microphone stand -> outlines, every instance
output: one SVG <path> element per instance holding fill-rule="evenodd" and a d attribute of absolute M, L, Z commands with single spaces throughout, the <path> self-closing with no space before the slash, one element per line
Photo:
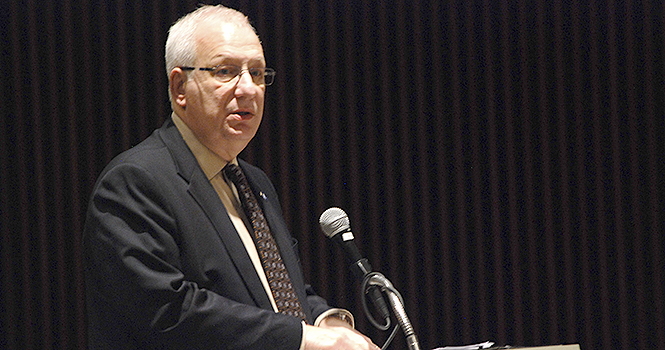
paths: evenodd
<path fill-rule="evenodd" d="M 402 329 L 405 336 L 407 345 L 410 350 L 421 350 L 412 325 L 406 313 L 404 306 L 403 299 L 399 292 L 395 289 L 391 282 L 383 275 L 377 272 L 371 272 L 365 277 L 365 281 L 362 284 L 366 286 L 364 292 L 366 293 L 368 286 L 378 286 L 387 296 L 395 317 L 398 323 Z"/>

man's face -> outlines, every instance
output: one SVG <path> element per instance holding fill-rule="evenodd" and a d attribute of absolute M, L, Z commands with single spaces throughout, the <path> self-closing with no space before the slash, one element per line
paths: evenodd
<path fill-rule="evenodd" d="M 201 142 L 214 152 L 226 158 L 235 157 L 255 135 L 262 119 L 264 104 L 265 86 L 255 84 L 248 71 L 244 71 L 237 77 L 227 82 L 221 82 L 213 76 L 212 72 L 195 70 L 190 73 L 185 88 L 185 101 L 183 119 Z M 239 28 L 233 25 L 204 23 L 197 29 L 197 54 L 196 67 L 214 67 L 220 65 L 234 65 L 244 69 L 265 67 L 265 60 L 262 47 L 258 38 L 250 28 Z"/>

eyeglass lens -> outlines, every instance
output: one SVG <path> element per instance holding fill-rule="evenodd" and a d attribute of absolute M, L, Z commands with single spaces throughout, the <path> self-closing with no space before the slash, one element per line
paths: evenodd
<path fill-rule="evenodd" d="M 246 69 L 250 75 L 254 83 L 258 85 L 264 84 L 266 85 L 270 85 L 273 83 L 275 74 L 274 70 L 267 68 L 250 68 Z M 215 68 L 213 72 L 214 76 L 222 82 L 226 82 L 230 81 L 240 75 L 245 70 L 237 66 L 224 65 Z"/>

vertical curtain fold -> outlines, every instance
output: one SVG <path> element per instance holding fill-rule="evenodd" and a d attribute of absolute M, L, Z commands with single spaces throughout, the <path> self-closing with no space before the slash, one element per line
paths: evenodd
<path fill-rule="evenodd" d="M 263 41 L 268 63 L 278 71 L 276 84 L 267 88 L 265 116 L 260 131 L 242 156 L 266 171 L 279 192 L 286 220 L 298 240 L 305 274 L 320 294 L 355 313 L 359 327 L 379 343 L 388 335 L 373 329 L 362 314 L 357 282 L 351 274 L 341 251 L 320 233 L 317 217 L 329 206 L 339 206 L 348 212 L 358 245 L 375 269 L 388 277 L 405 297 L 407 311 L 425 348 L 493 340 L 500 344 L 527 345 L 579 343 L 583 349 L 604 348 L 650 349 L 665 342 L 663 211 L 665 207 L 662 177 L 665 93 L 657 87 L 663 86 L 665 42 L 662 3 L 651 1 L 474 0 L 369 2 L 320 0 L 237 1 L 224 3 L 247 13 Z M 0 118 L 0 205 L 1 347 L 9 349 L 85 349 L 85 318 L 81 234 L 88 197 L 97 176 L 112 157 L 146 138 L 170 113 L 162 50 L 170 24 L 196 7 L 198 2 L 183 0 L 135 2 L 119 0 L 100 2 L 87 0 L 41 1 L 12 1 L 0 15 L 2 41 L 0 63 L 5 70 Z M 392 347 L 405 348 L 399 336 Z"/>

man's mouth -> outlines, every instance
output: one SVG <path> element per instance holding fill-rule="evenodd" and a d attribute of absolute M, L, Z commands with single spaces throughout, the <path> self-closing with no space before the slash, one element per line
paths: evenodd
<path fill-rule="evenodd" d="M 236 115 L 242 119 L 242 120 L 250 118 L 253 116 L 253 113 L 249 111 L 235 111 L 230 114 Z"/>

